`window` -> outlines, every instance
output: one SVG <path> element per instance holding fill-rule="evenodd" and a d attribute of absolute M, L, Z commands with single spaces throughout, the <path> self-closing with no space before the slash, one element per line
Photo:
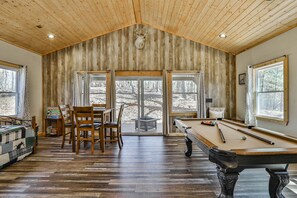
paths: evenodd
<path fill-rule="evenodd" d="M 197 111 L 197 85 L 195 82 L 196 74 L 173 74 L 172 77 L 172 112 L 193 112 Z"/>
<path fill-rule="evenodd" d="M 18 74 L 17 70 L 11 69 L 4 67 L 0 67 L 0 115 L 10 116 L 14 116 L 17 114 L 18 94 Z"/>
<path fill-rule="evenodd" d="M 79 101 L 76 105 L 81 105 L 86 106 L 84 105 L 99 104 L 106 104 L 106 100 L 107 90 L 106 91 L 107 83 L 107 73 L 103 72 L 97 73 L 79 72 L 78 75 L 78 79 L 79 85 L 78 87 Z"/>
<path fill-rule="evenodd" d="M 90 76 L 89 93 L 89 98 L 90 104 L 106 104 L 106 75 L 104 74 L 91 74 Z"/>
<path fill-rule="evenodd" d="M 287 91 L 287 61 L 286 57 L 281 58 L 270 61 L 254 66 L 255 88 L 254 86 L 255 94 L 255 112 L 257 118 L 263 118 L 282 121 L 287 121 L 288 119 L 287 100 L 288 102 Z"/>

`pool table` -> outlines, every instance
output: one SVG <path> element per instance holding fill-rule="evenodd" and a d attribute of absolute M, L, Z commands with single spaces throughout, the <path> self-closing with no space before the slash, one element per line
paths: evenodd
<path fill-rule="evenodd" d="M 289 164 L 293 163 L 297 163 L 297 139 L 277 132 L 255 127 L 249 127 L 240 123 L 228 120 L 195 119 L 191 118 L 175 120 L 175 125 L 180 131 L 184 132 L 187 149 L 185 153 L 186 157 L 190 157 L 192 153 L 192 145 L 193 141 L 198 147 L 208 155 L 210 161 L 216 164 L 217 168 L 217 174 L 221 187 L 221 193 L 219 197 L 233 197 L 234 188 L 240 172 L 248 168 L 266 168 L 266 171 L 270 174 L 269 187 L 269 191 L 270 197 L 283 197 L 282 192 L 283 188 L 289 183 L 289 176 L 287 170 Z M 215 126 L 206 125 L 209 120 Z"/>

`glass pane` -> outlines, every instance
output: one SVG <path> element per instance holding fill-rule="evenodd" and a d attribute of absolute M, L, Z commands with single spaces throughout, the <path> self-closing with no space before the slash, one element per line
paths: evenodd
<path fill-rule="evenodd" d="M 92 75 L 90 78 L 90 94 L 93 93 L 106 93 L 106 79 L 105 75 Z"/>
<path fill-rule="evenodd" d="M 0 69 L 0 92 L 16 92 L 17 83 L 17 79 L 16 77 L 17 72 L 15 71 L 5 69 L 1 68 Z"/>
<path fill-rule="evenodd" d="M 144 132 L 148 131 L 152 132 L 161 133 L 162 131 L 163 100 L 162 81 L 157 79 L 153 80 L 142 79 L 140 80 L 141 84 L 141 88 L 144 88 L 141 91 L 142 96 L 141 94 L 140 107 L 140 112 L 141 112 L 139 121 L 137 124 L 137 128 L 139 128 L 140 132 Z"/>
<path fill-rule="evenodd" d="M 141 117 L 147 116 L 150 117 L 161 120 L 157 122 L 161 122 L 162 118 L 162 112 L 163 106 L 162 108 L 163 101 L 162 82 L 162 80 L 144 80 L 143 83 L 143 95 L 144 93 L 143 99 L 143 103 L 144 107 L 145 108 L 141 109 Z"/>
<path fill-rule="evenodd" d="M 197 87 L 196 83 L 192 80 L 186 80 L 188 79 L 183 80 L 179 80 L 173 79 L 172 86 L 172 92 L 175 93 L 196 93 L 197 91 Z"/>
<path fill-rule="evenodd" d="M 0 115 L 3 115 L 7 116 L 12 115 L 16 115 L 16 96 L 12 94 L 0 94 Z"/>
<path fill-rule="evenodd" d="M 258 93 L 257 102 L 257 115 L 280 118 L 280 119 L 284 118 L 284 111 L 283 106 L 284 108 L 283 100 L 284 102 L 283 94 L 284 96 L 283 92 L 276 92 L 274 93 Z"/>
<path fill-rule="evenodd" d="M 138 115 L 138 81 L 136 80 L 119 80 L 117 81 L 116 82 L 116 111 L 118 114 L 120 107 L 120 105 L 125 103 L 125 109 L 122 116 L 122 132 L 130 132 L 135 131 L 135 119 L 137 119 Z"/>
<path fill-rule="evenodd" d="M 90 104 L 106 104 L 106 95 L 105 93 L 103 94 L 90 94 Z"/>
<path fill-rule="evenodd" d="M 195 76 L 197 75 L 191 74 L 175 74 L 173 75 L 172 88 L 172 94 L 173 92 L 172 99 L 172 111 L 175 112 L 181 112 L 196 111 L 197 107 L 197 85 L 195 82 Z"/>
<path fill-rule="evenodd" d="M 197 94 L 173 94 L 172 101 L 172 111 L 175 112 L 179 112 L 196 111 L 197 109 Z"/>
<path fill-rule="evenodd" d="M 283 76 L 284 70 L 283 72 L 283 67 L 282 63 L 280 66 L 279 64 L 276 66 L 274 66 L 257 70 L 257 74 L 256 72 L 257 78 L 257 92 L 279 91 L 283 91 L 284 89 L 284 84 L 283 80 L 284 80 Z"/>
<path fill-rule="evenodd" d="M 91 74 L 90 77 L 90 82 L 89 86 L 90 90 L 89 97 L 90 104 L 106 104 L 106 75 L 104 74 Z"/>

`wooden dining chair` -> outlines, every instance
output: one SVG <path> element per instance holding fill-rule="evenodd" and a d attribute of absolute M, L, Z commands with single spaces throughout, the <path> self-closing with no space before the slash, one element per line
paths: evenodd
<path fill-rule="evenodd" d="M 94 115 L 94 122 L 97 123 L 101 123 L 100 115 Z M 93 105 L 92 103 L 92 107 L 95 107 L 106 108 L 106 104 L 98 104 L 94 103 Z M 108 120 L 109 118 L 106 114 L 104 117 L 104 120 Z"/>
<path fill-rule="evenodd" d="M 106 108 L 106 104 L 102 103 L 102 104 L 97 103 L 93 103 L 92 106 L 93 107 L 97 107 Z M 104 120 L 110 120 L 110 118 L 108 114 L 105 114 L 104 116 Z M 95 122 L 99 122 L 100 124 L 101 121 L 102 120 L 97 117 L 99 116 L 95 116 Z"/>
<path fill-rule="evenodd" d="M 67 135 L 69 134 L 69 144 L 71 143 L 72 133 L 71 128 L 72 128 L 71 114 L 70 109 L 70 105 L 66 104 L 68 105 L 59 105 L 58 108 L 59 106 L 60 115 L 62 119 L 62 141 L 61 148 L 65 147 L 64 146 L 65 140 Z M 71 129 L 68 131 L 67 133 L 67 129 Z"/>
<path fill-rule="evenodd" d="M 116 129 L 115 137 L 114 135 L 110 135 L 110 139 L 107 141 L 112 142 L 118 142 L 119 148 L 121 149 L 123 145 L 123 143 L 121 131 L 121 124 L 122 116 L 124 108 L 124 104 L 123 103 L 120 107 L 120 108 L 117 120 L 116 122 L 105 122 L 103 126 L 105 130 L 107 128 L 111 129 L 111 133 L 113 133 L 113 129 Z"/>
<path fill-rule="evenodd" d="M 99 142 L 99 136 L 97 140 L 95 138 L 95 130 L 99 130 L 101 125 L 100 123 L 94 123 L 94 116 L 93 107 L 74 107 L 74 113 L 76 121 L 77 137 L 77 143 L 76 154 L 79 154 L 80 146 L 82 140 L 85 144 L 90 141 L 91 143 L 91 151 L 92 155 L 94 153 L 94 149 L 95 143 Z M 89 131 L 91 134 L 90 138 L 89 136 Z"/>

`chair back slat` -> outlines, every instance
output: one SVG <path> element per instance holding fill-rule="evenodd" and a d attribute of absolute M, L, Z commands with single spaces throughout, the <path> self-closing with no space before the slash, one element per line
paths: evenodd
<path fill-rule="evenodd" d="M 92 107 L 102 107 L 106 108 L 106 104 L 92 104 Z"/>
<path fill-rule="evenodd" d="M 82 112 L 84 113 L 77 112 L 76 116 L 80 118 L 92 117 L 93 114 L 90 112 L 91 113 Z"/>
<path fill-rule="evenodd" d="M 80 125 L 84 125 L 89 124 L 90 125 L 94 122 L 91 122 L 91 120 L 80 120 L 79 123 Z"/>
<path fill-rule="evenodd" d="M 94 111 L 94 118 L 101 118 L 101 117 L 103 113 L 104 112 L 98 112 Z"/>

